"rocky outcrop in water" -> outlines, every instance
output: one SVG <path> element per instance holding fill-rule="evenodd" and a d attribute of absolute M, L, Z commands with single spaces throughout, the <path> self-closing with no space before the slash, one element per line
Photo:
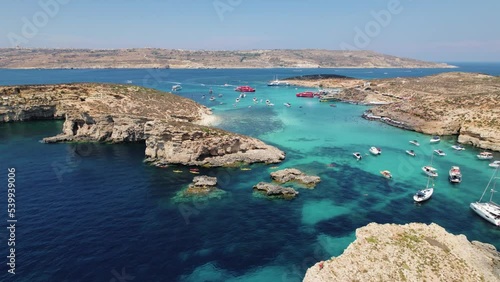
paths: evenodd
<path fill-rule="evenodd" d="M 413 223 L 404 225 L 371 223 L 366 226 L 356 230 L 356 240 L 339 256 L 326 261 L 320 262 L 308 269 L 303 282 L 351 281 L 475 281 L 500 281 L 500 255 L 494 246 L 475 241 L 469 242 L 464 235 L 454 235 L 449 233 L 439 225 L 433 224 L 428 225 L 419 223 Z"/>
<path fill-rule="evenodd" d="M 306 185 L 308 187 L 313 187 L 322 180 L 317 176 L 312 176 L 308 175 L 297 169 L 293 168 L 287 168 L 287 169 L 276 171 L 270 174 L 272 179 L 277 182 L 282 183 L 293 181 Z"/>
<path fill-rule="evenodd" d="M 217 180 L 217 178 L 203 175 L 204 176 L 196 176 L 193 178 L 193 182 L 189 185 L 185 193 L 185 194 L 190 195 L 194 195 L 207 194 L 216 190 Z"/>
<path fill-rule="evenodd" d="M 63 84 L 59 85 L 47 85 L 0 87 L 0 121 L 6 122 L 39 119 L 65 119 L 61 134 L 43 139 L 48 143 L 75 141 L 91 141 L 117 143 L 126 142 L 146 142 L 146 160 L 154 164 L 164 164 L 168 163 L 188 165 L 222 166 L 240 163 L 253 163 L 257 162 L 276 163 L 284 159 L 285 153 L 256 139 L 201 125 L 208 120 L 211 114 L 209 109 L 188 99 L 168 93 L 131 85 L 89 84 Z"/>
<path fill-rule="evenodd" d="M 253 185 L 253 189 L 257 191 L 264 192 L 267 196 L 272 197 L 282 197 L 286 199 L 290 199 L 295 197 L 300 193 L 291 188 L 286 188 L 281 186 L 263 182 L 261 182 L 254 186 Z"/>

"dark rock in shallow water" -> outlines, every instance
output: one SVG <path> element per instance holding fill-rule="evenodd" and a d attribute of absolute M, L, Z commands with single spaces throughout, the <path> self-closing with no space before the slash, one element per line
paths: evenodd
<path fill-rule="evenodd" d="M 255 190 L 265 192 L 267 196 L 275 196 L 287 198 L 293 198 L 299 194 L 300 193 L 296 191 L 292 188 L 286 188 L 281 186 L 263 182 L 259 183 L 252 188 Z"/>
<path fill-rule="evenodd" d="M 288 168 L 288 169 L 281 170 L 274 172 L 271 173 L 271 178 L 275 181 L 279 182 L 280 183 L 285 183 L 291 181 L 296 181 L 310 187 L 313 187 L 322 180 L 317 176 L 310 176 L 297 169 L 292 168 Z"/>

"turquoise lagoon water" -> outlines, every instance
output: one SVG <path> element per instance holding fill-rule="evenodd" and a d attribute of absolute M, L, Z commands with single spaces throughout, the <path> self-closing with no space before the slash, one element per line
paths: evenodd
<path fill-rule="evenodd" d="M 138 84 L 168 90 L 176 83 L 184 85 L 179 95 L 191 98 L 212 108 L 221 128 L 257 137 L 284 150 L 288 155 L 279 168 L 296 167 L 308 173 L 320 176 L 322 180 L 314 190 L 297 187 L 300 196 L 292 201 L 271 200 L 253 193 L 251 187 L 259 181 L 267 181 L 274 166 L 255 164 L 249 172 L 235 168 L 201 169 L 202 173 L 218 177 L 221 189 L 227 192 L 212 199 L 184 199 L 177 194 L 194 177 L 183 167 L 156 168 L 143 164 L 144 144 L 41 144 L 39 139 L 59 133 L 63 122 L 43 121 L 22 123 L 0 124 L 0 150 L 2 169 L 16 167 L 18 218 L 16 251 L 18 255 L 15 281 L 122 281 L 211 281 L 301 281 L 307 268 L 317 262 L 340 254 L 355 239 L 355 229 L 372 222 L 386 223 L 435 222 L 455 234 L 465 234 L 469 239 L 492 243 L 498 248 L 500 231 L 471 212 L 468 204 L 479 198 L 493 171 L 488 165 L 474 156 L 480 151 L 470 147 L 460 153 L 451 149 L 456 140 L 446 136 L 439 144 L 431 145 L 428 136 L 361 119 L 360 115 L 367 107 L 338 103 L 334 107 L 313 99 L 295 97 L 295 93 L 306 89 L 290 87 L 272 88 L 264 86 L 276 73 L 280 78 L 310 73 L 335 73 L 364 78 L 426 75 L 450 70 L 358 69 L 331 69 L 309 70 L 276 69 L 266 70 L 0 70 L 0 84 L 26 84 L 89 81 Z M 436 180 L 434 197 L 420 206 L 412 202 L 412 194 L 426 185 L 427 179 L 420 168 L 432 161 L 440 174 Z M 225 83 L 232 85 L 248 84 L 258 89 L 237 103 L 233 86 L 223 87 Z M 461 167 L 465 179 L 458 186 L 447 182 L 447 172 L 453 164 Z M 500 74 L 500 65 L 463 65 L 459 70 Z M 372 146 L 383 148 L 382 156 L 370 156 L 367 151 Z M 213 102 L 207 100 L 209 88 L 223 95 Z M 394 179 L 386 181 L 378 172 L 387 169 L 393 173 Z M 444 157 L 432 156 L 432 150 L 439 148 L 448 154 Z M 357 150 L 366 156 L 357 162 L 352 155 Z M 0 280 L 12 279 L 3 266 Z M 408 149 L 414 149 L 417 155 L 414 159 L 404 153 Z M 414 139 L 420 140 L 421 147 L 415 147 L 407 142 Z M 3 227 L 0 239 L 5 247 L 7 236 Z M 274 107 L 266 107 L 261 100 L 274 102 Z M 2 208 L 0 216 L 6 219 L 6 210 Z M 7 199 L 6 191 L 2 188 L 1 197 Z M 3 257 L 8 256 L 6 246 L 2 252 Z M 0 178 L 6 184 L 6 172 Z M 290 108 L 284 106 L 285 101 L 292 104 Z M 184 173 L 172 173 L 178 168 Z M 253 103 L 254 96 L 260 103 Z"/>

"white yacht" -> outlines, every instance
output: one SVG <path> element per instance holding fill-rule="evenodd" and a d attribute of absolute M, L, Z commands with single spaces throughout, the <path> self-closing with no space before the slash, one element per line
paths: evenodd
<path fill-rule="evenodd" d="M 382 152 L 383 151 L 379 148 L 375 147 L 371 147 L 369 150 L 371 154 L 372 153 L 374 155 L 380 155 Z"/>
<path fill-rule="evenodd" d="M 496 191 L 494 189 L 496 182 L 499 177 L 497 175 L 500 169 L 496 168 L 495 172 L 490 179 L 479 201 L 470 204 L 471 209 L 484 219 L 496 226 L 500 226 L 500 205 L 494 202 L 493 201 L 493 195 Z M 483 198 L 488 190 L 490 188 L 490 198 L 488 202 L 482 202 Z"/>
<path fill-rule="evenodd" d="M 361 153 L 357 152 L 354 152 L 353 155 L 357 160 L 361 160 L 362 158 L 362 157 Z"/>
<path fill-rule="evenodd" d="M 413 140 L 409 141 L 409 143 L 415 145 L 416 146 L 420 146 L 419 142 L 416 140 Z"/>
<path fill-rule="evenodd" d="M 493 162 L 488 165 L 493 168 L 497 168 L 500 167 L 500 160 L 497 160 Z"/>
<path fill-rule="evenodd" d="M 180 91 L 182 88 L 182 86 L 177 84 L 177 85 L 172 86 L 172 91 Z"/>
<path fill-rule="evenodd" d="M 466 149 L 462 146 L 457 144 L 452 146 L 451 146 L 454 150 L 461 151 L 462 151 Z"/>
<path fill-rule="evenodd" d="M 452 166 L 450 170 L 449 171 L 449 181 L 452 183 L 460 183 L 462 180 L 462 175 L 459 167 L 457 166 Z"/>
<path fill-rule="evenodd" d="M 269 82 L 268 85 L 269 86 L 289 86 L 289 83 L 287 82 L 278 80 L 277 76 L 276 75 L 274 80 Z"/>
<path fill-rule="evenodd" d="M 484 151 L 486 152 L 482 152 L 476 156 L 478 157 L 478 158 L 482 160 L 489 160 L 493 158 L 493 154 L 489 152 Z"/>
<path fill-rule="evenodd" d="M 436 177 L 438 176 L 437 169 L 431 166 L 426 166 L 422 167 L 422 169 L 426 175 L 430 176 L 431 177 Z"/>
<path fill-rule="evenodd" d="M 436 143 L 440 142 L 440 137 L 438 136 L 433 136 L 430 140 L 431 143 Z"/>
<path fill-rule="evenodd" d="M 439 149 L 437 149 L 433 151 L 440 156 L 445 156 L 446 154 L 443 150 Z"/>

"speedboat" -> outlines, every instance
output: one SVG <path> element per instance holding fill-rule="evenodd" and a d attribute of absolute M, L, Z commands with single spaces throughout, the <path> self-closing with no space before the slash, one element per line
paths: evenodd
<path fill-rule="evenodd" d="M 235 91 L 242 92 L 255 92 L 255 89 L 249 86 L 238 86 L 235 90 Z"/>
<path fill-rule="evenodd" d="M 267 85 L 270 86 L 289 86 L 289 83 L 287 82 L 278 80 L 277 76 L 276 75 L 274 80 L 269 82 Z"/>
<path fill-rule="evenodd" d="M 457 166 L 452 166 L 449 172 L 449 181 L 452 183 L 460 183 L 462 180 L 462 175 L 459 167 Z"/>
<path fill-rule="evenodd" d="M 216 99 L 214 96 L 210 97 L 209 101 L 210 100 L 211 101 L 215 101 Z"/>
<path fill-rule="evenodd" d="M 289 108 L 291 107 L 291 104 L 289 103 L 284 103 L 284 107 L 285 106 Z"/>
<path fill-rule="evenodd" d="M 380 148 L 375 147 L 371 147 L 369 150 L 371 154 L 372 153 L 374 155 L 380 155 L 382 151 Z"/>
<path fill-rule="evenodd" d="M 218 97 L 223 97 L 223 94 L 219 93 L 221 94 L 218 94 Z"/>
<path fill-rule="evenodd" d="M 427 200 L 432 196 L 434 188 L 425 188 L 427 189 L 420 190 L 416 193 L 414 194 L 413 198 L 415 202 L 422 202 Z"/>
<path fill-rule="evenodd" d="M 497 168 L 500 167 L 500 160 L 497 160 L 493 162 L 488 165 L 493 168 Z"/>
<path fill-rule="evenodd" d="M 436 177 L 438 176 L 437 169 L 430 166 L 426 166 L 422 167 L 422 169 L 426 175 L 430 176 L 431 177 Z"/>
<path fill-rule="evenodd" d="M 414 151 L 415 150 L 406 150 L 406 153 L 411 156 L 415 157 L 416 155 Z"/>
<path fill-rule="evenodd" d="M 484 219 L 496 226 L 500 226 L 500 204 L 493 202 L 493 194 L 497 191 L 491 188 L 495 187 L 497 181 L 500 177 L 497 176 L 499 168 L 497 168 L 485 188 L 479 201 L 470 204 L 471 209 Z M 482 201 L 489 188 L 491 194 L 489 201 Z"/>
<path fill-rule="evenodd" d="M 435 143 L 440 142 L 440 137 L 438 136 L 433 136 L 430 140 L 431 143 Z"/>
<path fill-rule="evenodd" d="M 447 154 L 445 152 L 440 149 L 437 149 L 433 151 L 440 156 L 444 156 Z"/>
<path fill-rule="evenodd" d="M 305 91 L 307 92 L 301 92 L 296 94 L 296 97 L 300 97 L 313 98 L 315 97 L 315 93 L 310 91 Z"/>
<path fill-rule="evenodd" d="M 235 102 L 238 103 L 239 103 L 240 99 L 239 97 L 237 98 L 236 98 Z"/>
<path fill-rule="evenodd" d="M 172 91 L 180 91 L 182 88 L 182 86 L 177 84 L 177 85 L 172 86 Z"/>
<path fill-rule="evenodd" d="M 391 179 L 392 177 L 392 173 L 391 175 L 390 171 L 386 170 L 382 171 L 379 172 L 383 175 L 381 176 L 383 176 L 388 179 Z"/>
<path fill-rule="evenodd" d="M 409 141 L 409 143 L 415 145 L 416 146 L 420 146 L 419 142 L 416 140 L 413 140 Z"/>
<path fill-rule="evenodd" d="M 466 149 L 462 146 L 458 144 L 451 146 L 452 148 L 458 151 L 461 151 Z"/>
<path fill-rule="evenodd" d="M 254 103 L 257 103 L 258 101 L 256 97 L 252 97 L 254 98 L 252 99 Z"/>
<path fill-rule="evenodd" d="M 357 160 L 361 160 L 362 158 L 362 157 L 361 153 L 357 152 L 356 152 L 352 154 L 354 155 L 354 156 Z"/>
<path fill-rule="evenodd" d="M 493 158 L 493 154 L 489 152 L 482 152 L 476 156 L 478 157 L 478 158 L 482 160 L 488 160 Z"/>

